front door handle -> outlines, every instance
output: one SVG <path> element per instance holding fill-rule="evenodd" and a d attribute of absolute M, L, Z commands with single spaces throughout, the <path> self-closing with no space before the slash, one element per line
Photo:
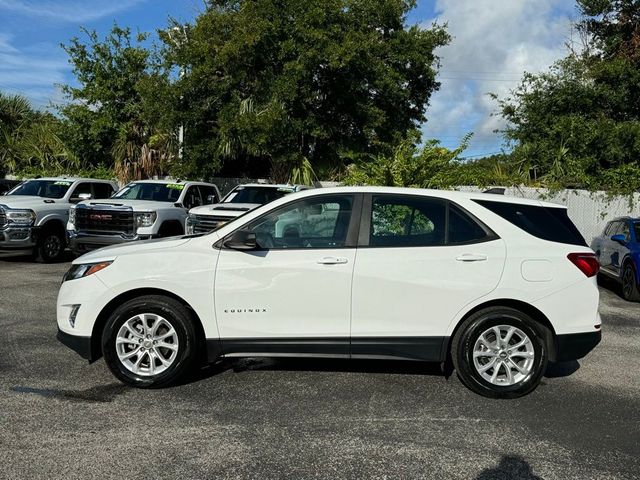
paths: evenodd
<path fill-rule="evenodd" d="M 466 262 L 472 262 L 485 261 L 488 259 L 487 255 L 481 254 L 472 254 L 466 253 L 456 258 L 457 261 Z"/>
<path fill-rule="evenodd" d="M 345 264 L 349 262 L 347 258 L 337 257 L 323 257 L 317 261 L 318 264 L 329 265 L 341 264 Z"/>

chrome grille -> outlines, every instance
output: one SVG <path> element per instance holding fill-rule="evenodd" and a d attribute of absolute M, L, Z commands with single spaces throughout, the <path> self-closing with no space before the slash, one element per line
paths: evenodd
<path fill-rule="evenodd" d="M 223 224 L 233 219 L 234 218 L 223 217 L 219 217 L 203 215 L 192 215 L 190 219 L 193 227 L 193 233 L 198 234 L 207 233 L 217 228 Z"/>
<path fill-rule="evenodd" d="M 102 234 L 112 234 L 117 233 L 130 235 L 135 234 L 134 216 L 132 210 L 114 209 L 84 208 L 76 208 L 76 217 L 75 222 L 76 230 L 83 233 Z"/>

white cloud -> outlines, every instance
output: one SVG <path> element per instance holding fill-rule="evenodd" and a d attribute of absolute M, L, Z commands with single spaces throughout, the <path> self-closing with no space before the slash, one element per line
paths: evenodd
<path fill-rule="evenodd" d="M 429 120 L 424 129 L 425 138 L 441 138 L 444 146 L 455 147 L 466 133 L 475 132 L 467 156 L 499 151 L 502 143 L 501 136 L 492 132 L 504 125 L 499 117 L 491 116 L 497 109 L 497 103 L 487 95 L 491 92 L 503 97 L 518 84 L 524 71 L 537 72 L 547 69 L 553 62 L 566 54 L 565 44 L 570 34 L 571 18 L 575 12 L 573 3 L 565 0 L 436 0 L 437 19 L 439 23 L 448 23 L 448 31 L 453 37 L 451 44 L 439 50 L 442 66 L 439 78 L 442 84 L 441 89 L 432 96 L 431 105 L 427 112 Z"/>
<path fill-rule="evenodd" d="M 125 10 L 147 0 L 116 0 L 96 2 L 75 0 L 59 1 L 0 0 L 0 10 L 6 10 L 25 15 L 51 19 L 58 21 L 79 23 L 92 21 Z"/>
<path fill-rule="evenodd" d="M 69 68 L 65 55 L 58 46 L 47 44 L 37 44 L 22 48 L 18 48 L 13 45 L 11 36 L 0 32 L 0 91 L 10 94 L 19 94 L 28 98 L 36 108 L 44 108 L 48 106 L 51 100 L 61 101 L 61 94 L 57 84 L 65 83 L 65 75 Z"/>

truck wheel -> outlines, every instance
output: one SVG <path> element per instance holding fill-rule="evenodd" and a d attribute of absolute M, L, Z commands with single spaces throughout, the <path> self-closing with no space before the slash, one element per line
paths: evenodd
<path fill-rule="evenodd" d="M 622 291 L 624 299 L 628 301 L 633 301 L 635 302 L 640 301 L 640 293 L 637 282 L 635 269 L 631 263 L 627 262 L 625 266 L 623 271 L 622 282 Z"/>
<path fill-rule="evenodd" d="M 54 227 L 45 229 L 39 239 L 37 250 L 37 253 L 44 263 L 54 263 L 62 261 L 65 253 L 66 243 L 65 233 L 60 229 Z"/>
<path fill-rule="evenodd" d="M 108 366 L 115 376 L 124 383 L 139 388 L 163 387 L 176 382 L 190 370 L 197 356 L 197 338 L 191 314 L 182 304 L 171 298 L 155 295 L 150 295 L 131 300 L 118 307 L 107 320 L 102 337 L 103 354 Z"/>
<path fill-rule="evenodd" d="M 539 384 L 547 366 L 548 355 L 541 327 L 527 315 L 517 310 L 506 307 L 491 307 L 471 315 L 457 331 L 452 342 L 452 359 L 459 378 L 471 390 L 481 395 L 492 398 L 516 398 L 532 392 Z"/>

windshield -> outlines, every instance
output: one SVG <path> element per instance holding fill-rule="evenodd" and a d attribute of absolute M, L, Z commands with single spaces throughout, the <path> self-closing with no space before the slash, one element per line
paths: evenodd
<path fill-rule="evenodd" d="M 294 192 L 294 187 L 260 186 L 238 186 L 231 191 L 222 201 L 222 203 L 239 203 L 258 204 L 262 205 L 271 202 L 288 194 Z"/>
<path fill-rule="evenodd" d="M 146 200 L 164 202 L 177 202 L 181 193 L 185 186 L 183 184 L 141 183 L 131 183 L 123 188 L 113 196 L 113 198 L 137 200 Z"/>
<path fill-rule="evenodd" d="M 17 186 L 6 195 L 36 196 L 41 197 L 55 199 L 63 198 L 73 182 L 71 181 L 45 180 L 29 180 Z"/>

